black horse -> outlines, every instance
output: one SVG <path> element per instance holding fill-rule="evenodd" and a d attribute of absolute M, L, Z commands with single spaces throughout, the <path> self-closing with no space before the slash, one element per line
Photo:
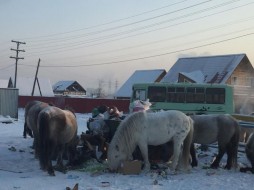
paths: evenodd
<path fill-rule="evenodd" d="M 254 133 L 251 133 L 251 134 L 248 139 L 246 145 L 245 149 L 246 155 L 251 164 L 251 167 L 240 168 L 240 171 L 243 172 L 251 171 L 254 175 Z"/>

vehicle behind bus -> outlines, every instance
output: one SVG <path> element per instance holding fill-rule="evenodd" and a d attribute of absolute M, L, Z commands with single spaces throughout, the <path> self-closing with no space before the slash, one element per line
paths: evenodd
<path fill-rule="evenodd" d="M 208 84 L 186 83 L 138 83 L 133 85 L 131 103 L 136 100 L 140 100 L 144 101 L 148 99 L 153 105 L 149 108 L 154 111 L 165 110 L 178 110 L 182 111 L 187 114 L 220 114 L 224 113 L 233 114 L 234 112 L 233 87 L 229 85 L 215 84 Z"/>

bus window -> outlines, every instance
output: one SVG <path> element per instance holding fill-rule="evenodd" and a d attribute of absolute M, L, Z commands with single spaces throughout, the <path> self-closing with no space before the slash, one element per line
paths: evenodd
<path fill-rule="evenodd" d="M 195 101 L 195 88 L 191 87 L 187 87 L 189 88 L 186 88 L 186 103 L 194 103 Z"/>
<path fill-rule="evenodd" d="M 167 98 L 167 102 L 176 102 L 176 96 L 175 91 L 176 93 L 176 88 L 174 87 L 169 87 L 168 89 Z"/>
<path fill-rule="evenodd" d="M 225 102 L 225 89 L 221 88 L 207 88 L 206 91 L 206 103 L 209 104 L 224 104 Z"/>
<path fill-rule="evenodd" d="M 185 101 L 185 88 L 183 87 L 176 87 L 176 102 L 179 103 L 184 103 Z"/>
<path fill-rule="evenodd" d="M 148 98 L 150 101 L 151 102 L 165 102 L 166 98 L 166 87 L 159 87 L 151 86 L 149 87 L 148 88 Z"/>
<path fill-rule="evenodd" d="M 204 103 L 205 101 L 205 89 L 203 88 L 196 88 L 195 101 L 195 103 Z"/>
<path fill-rule="evenodd" d="M 204 88 L 188 87 L 186 89 L 186 103 L 204 103 L 205 101 L 205 99 Z"/>
<path fill-rule="evenodd" d="M 140 100 L 145 101 L 146 99 L 146 94 L 145 90 L 140 89 L 136 89 L 134 92 L 134 100 Z"/>

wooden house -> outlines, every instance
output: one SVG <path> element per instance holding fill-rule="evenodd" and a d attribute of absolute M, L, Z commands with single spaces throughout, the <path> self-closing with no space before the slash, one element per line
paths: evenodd
<path fill-rule="evenodd" d="M 55 95 L 70 96 L 82 96 L 86 95 L 86 90 L 76 81 L 60 81 L 53 85 L 53 91 Z"/>
<path fill-rule="evenodd" d="M 247 106 L 251 107 L 244 112 L 248 112 L 254 108 L 254 90 L 254 69 L 248 58 L 246 54 L 234 54 L 230 55 L 219 55 L 213 56 L 195 57 L 179 58 L 175 64 L 171 68 L 161 81 L 162 82 L 168 82 L 172 83 L 181 82 L 202 83 L 221 84 L 228 84 L 234 86 L 234 92 L 236 108 L 241 109 L 244 105 L 246 109 Z M 249 101 L 251 104 L 247 105 Z"/>

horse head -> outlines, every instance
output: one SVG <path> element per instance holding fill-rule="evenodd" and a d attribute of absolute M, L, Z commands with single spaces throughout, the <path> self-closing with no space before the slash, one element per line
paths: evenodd
<path fill-rule="evenodd" d="M 115 171 L 120 167 L 122 162 L 126 160 L 127 160 L 128 156 L 125 151 L 122 150 L 121 147 L 116 144 L 112 144 L 112 142 L 109 146 L 108 151 L 108 160 L 109 168 L 111 171 Z"/>

